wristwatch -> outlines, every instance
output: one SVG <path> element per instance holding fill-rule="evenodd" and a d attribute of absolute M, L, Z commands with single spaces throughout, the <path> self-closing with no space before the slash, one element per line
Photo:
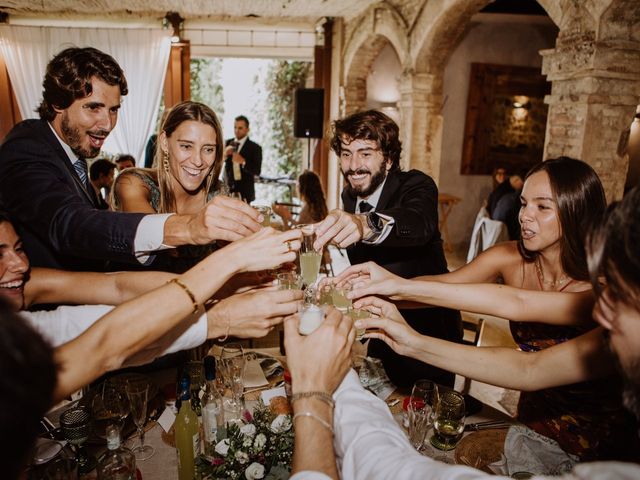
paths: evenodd
<path fill-rule="evenodd" d="M 377 213 L 373 212 L 368 212 L 366 215 L 367 220 L 367 224 L 372 233 L 376 234 L 380 234 L 384 228 L 384 224 L 383 220 Z"/>

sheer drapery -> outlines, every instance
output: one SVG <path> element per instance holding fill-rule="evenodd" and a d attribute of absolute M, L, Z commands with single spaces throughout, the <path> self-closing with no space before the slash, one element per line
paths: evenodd
<path fill-rule="evenodd" d="M 42 99 L 42 83 L 47 64 L 56 53 L 70 46 L 86 47 L 91 46 L 112 55 L 123 69 L 127 78 L 129 93 L 123 99 L 117 125 L 106 140 L 103 150 L 114 153 L 132 153 L 140 166 L 144 163 L 144 148 L 148 138 L 154 129 L 170 52 L 170 40 L 166 31 L 159 29 L 83 28 L 66 28 L 0 25 L 0 53 L 5 59 L 8 71 L 23 118 L 37 118 L 36 110 Z"/>

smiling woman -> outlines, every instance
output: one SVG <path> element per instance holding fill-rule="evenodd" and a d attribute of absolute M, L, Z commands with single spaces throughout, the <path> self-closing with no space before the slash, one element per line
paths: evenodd
<path fill-rule="evenodd" d="M 179 104 L 172 108 L 162 125 L 154 162 L 156 169 L 128 169 L 117 178 L 113 190 L 112 205 L 115 210 L 130 212 L 195 214 L 199 212 L 205 204 L 221 191 L 222 186 L 218 179 L 222 165 L 222 145 L 223 139 L 220 124 L 214 111 L 205 105 L 197 102 L 188 101 Z M 184 247 L 170 254 L 171 260 L 166 268 L 173 271 L 183 271 L 212 250 L 212 247 Z"/>

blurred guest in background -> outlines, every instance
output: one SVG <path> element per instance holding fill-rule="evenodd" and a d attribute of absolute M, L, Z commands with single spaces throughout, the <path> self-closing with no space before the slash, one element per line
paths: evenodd
<path fill-rule="evenodd" d="M 97 208 L 105 210 L 109 208 L 109 206 L 106 200 L 109 196 L 114 179 L 114 172 L 116 168 L 116 165 L 105 159 L 98 159 L 91 163 L 89 171 L 90 181 L 98 200 L 98 204 Z"/>
<path fill-rule="evenodd" d="M 132 155 L 128 154 L 123 154 L 118 156 L 115 162 L 119 172 L 127 168 L 135 168 L 135 159 Z"/>
<path fill-rule="evenodd" d="M 287 206 L 275 203 L 272 207 L 273 211 L 283 219 L 283 223 L 287 228 L 297 224 L 303 224 L 316 223 L 321 221 L 328 215 L 328 209 L 326 204 L 325 195 L 319 177 L 313 172 L 308 170 L 299 175 L 298 180 L 297 189 L 299 197 L 304 204 L 296 221 L 294 219 L 290 209 Z"/>
<path fill-rule="evenodd" d="M 230 192 L 240 194 L 242 199 L 248 203 L 252 202 L 255 198 L 255 177 L 260 175 L 262 162 L 262 150 L 261 146 L 249 139 L 249 120 L 242 115 L 235 118 L 234 127 L 234 131 L 235 137 L 225 142 L 225 179 Z"/>

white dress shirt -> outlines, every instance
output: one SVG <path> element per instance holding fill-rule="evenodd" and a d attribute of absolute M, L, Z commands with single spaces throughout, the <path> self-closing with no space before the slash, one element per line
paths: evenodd
<path fill-rule="evenodd" d="M 77 337 L 102 317 L 111 311 L 115 307 L 107 305 L 84 305 L 80 306 L 63 306 L 51 311 L 23 311 L 19 314 L 55 348 Z M 202 314 L 196 321 L 190 323 L 184 322 L 138 353 L 126 360 L 124 366 L 140 365 L 150 362 L 159 356 L 199 346 L 207 339 L 207 319 L 206 314 Z"/>
<path fill-rule="evenodd" d="M 334 418 L 334 448 L 342 480 L 428 480 L 432 479 L 447 480 L 506 479 L 510 477 L 493 476 L 470 467 L 440 463 L 415 451 L 409 442 L 404 432 L 392 416 L 386 404 L 361 386 L 357 375 L 352 369 L 334 394 L 335 405 Z M 618 462 L 599 462 L 578 464 L 572 472 L 561 477 L 533 477 L 537 479 L 594 480 L 617 479 L 628 480 L 640 478 L 640 465 Z M 329 480 L 329 477 L 319 472 L 301 471 L 292 476 L 290 480 Z"/>

